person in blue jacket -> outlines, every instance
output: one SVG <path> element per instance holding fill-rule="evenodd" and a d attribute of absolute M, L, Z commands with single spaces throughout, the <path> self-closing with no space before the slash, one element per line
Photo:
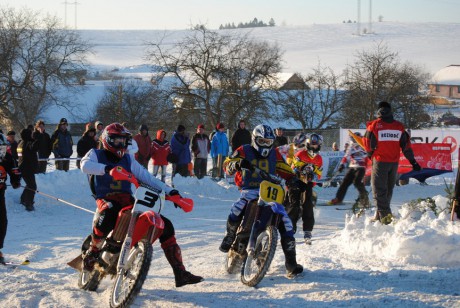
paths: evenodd
<path fill-rule="evenodd" d="M 222 167 L 223 163 L 227 157 L 229 152 L 229 143 L 227 135 L 225 133 L 225 127 L 223 123 L 218 123 L 216 126 L 216 132 L 213 136 L 211 142 L 211 155 L 213 163 L 213 177 L 218 177 L 223 178 L 224 176 L 223 168 Z M 223 156 L 220 161 L 220 166 L 218 159 L 219 155 Z"/>
<path fill-rule="evenodd" d="M 175 173 L 185 177 L 190 175 L 189 171 L 188 166 L 191 161 L 190 139 L 185 133 L 185 126 L 181 125 L 178 125 L 177 129 L 173 135 L 170 143 L 171 145 L 171 150 L 177 160 L 175 164 L 173 164 L 173 172 L 172 176 L 174 177 Z"/>

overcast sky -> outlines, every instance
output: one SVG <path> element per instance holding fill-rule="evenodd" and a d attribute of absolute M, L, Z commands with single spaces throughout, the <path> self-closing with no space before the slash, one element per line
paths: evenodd
<path fill-rule="evenodd" d="M 71 28 L 86 29 L 185 29 L 195 24 L 204 24 L 213 29 L 218 28 L 220 24 L 246 22 L 251 21 L 255 17 L 267 23 L 270 18 L 274 19 L 277 25 L 286 25 L 290 26 L 309 25 L 315 23 L 340 23 L 345 20 L 350 20 L 354 21 L 358 19 L 358 0 L 210 0 L 54 0 L 1 0 L 1 5 L 17 8 L 28 8 L 57 16 Z M 383 16 L 383 21 L 420 22 L 460 22 L 460 0 L 361 0 L 361 22 L 369 22 L 369 3 L 372 2 L 372 21 L 377 21 L 379 16 Z"/>

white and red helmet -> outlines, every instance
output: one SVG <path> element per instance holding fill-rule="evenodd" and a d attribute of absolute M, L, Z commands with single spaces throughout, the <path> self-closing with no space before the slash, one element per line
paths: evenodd
<path fill-rule="evenodd" d="M 126 152 L 131 140 L 131 133 L 124 126 L 119 123 L 112 123 L 104 128 L 100 138 L 103 148 L 104 149 L 114 154 L 119 158 L 123 157 Z"/>

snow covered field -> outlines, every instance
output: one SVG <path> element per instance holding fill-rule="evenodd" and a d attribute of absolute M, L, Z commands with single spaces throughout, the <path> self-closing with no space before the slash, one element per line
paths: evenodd
<path fill-rule="evenodd" d="M 298 262 L 305 267 L 304 275 L 294 280 L 285 279 L 284 256 L 279 245 L 269 272 L 257 288 L 246 287 L 239 280 L 239 275 L 229 275 L 223 270 L 224 254 L 217 250 L 224 233 L 224 225 L 231 205 L 239 196 L 236 187 L 223 181 L 216 183 L 208 178 L 202 179 L 176 177 L 175 185 L 183 195 L 195 199 L 195 208 L 191 213 L 185 213 L 170 204 L 161 212 L 173 221 L 187 269 L 206 278 L 201 284 L 174 288 L 173 273 L 157 242 L 154 246 L 154 255 L 148 278 L 132 307 L 306 307 L 460 307 L 460 293 L 458 285 L 460 274 L 460 222 L 451 223 L 446 212 L 437 218 L 429 212 L 423 214 L 415 212 L 409 215 L 404 209 L 399 212 L 400 220 L 394 225 L 385 226 L 368 221 L 373 211 L 360 218 L 350 218 L 348 211 L 324 206 L 315 208 L 316 223 L 313 246 L 303 245 L 301 235 L 297 235 Z M 92 215 L 41 195 L 36 196 L 36 212 L 26 212 L 18 202 L 22 189 L 13 190 L 10 186 L 7 191 L 7 208 L 9 216 L 9 227 L 4 252 L 8 259 L 19 262 L 27 258 L 32 263 L 13 270 L 0 267 L 0 295 L 2 307 L 108 307 L 111 280 L 103 280 L 97 292 L 81 291 L 77 285 L 78 273 L 65 264 L 78 254 L 82 240 L 91 230 Z M 91 210 L 96 208 L 90 193 L 86 178 L 79 170 L 74 169 L 68 172 L 56 171 L 37 176 L 38 190 Z M 434 197 L 438 206 L 443 207 L 446 202 L 443 177 L 428 178 L 429 186 L 421 186 L 412 181 L 409 185 L 395 188 L 392 207 L 395 214 L 406 202 L 419 198 Z M 330 200 L 335 194 L 336 188 L 318 189 L 319 201 Z M 350 188 L 345 200 L 352 201 L 357 197 L 356 189 Z M 450 184 L 455 174 L 446 174 L 446 181 Z"/>

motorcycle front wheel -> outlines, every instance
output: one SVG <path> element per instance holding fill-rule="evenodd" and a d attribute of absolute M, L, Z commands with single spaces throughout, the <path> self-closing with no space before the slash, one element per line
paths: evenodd
<path fill-rule="evenodd" d="M 110 299 L 110 307 L 128 307 L 140 291 L 148 273 L 152 257 L 153 250 L 152 245 L 148 240 L 145 239 L 138 242 L 130 251 L 127 263 L 131 266 L 126 270 L 119 270 L 115 279 Z"/>
<path fill-rule="evenodd" d="M 256 286 L 264 277 L 267 272 L 272 261 L 276 250 L 278 236 L 277 229 L 273 226 L 269 226 L 257 236 L 254 252 L 253 253 L 249 253 L 243 262 L 241 273 L 241 282 L 246 285 L 252 287 Z"/>

